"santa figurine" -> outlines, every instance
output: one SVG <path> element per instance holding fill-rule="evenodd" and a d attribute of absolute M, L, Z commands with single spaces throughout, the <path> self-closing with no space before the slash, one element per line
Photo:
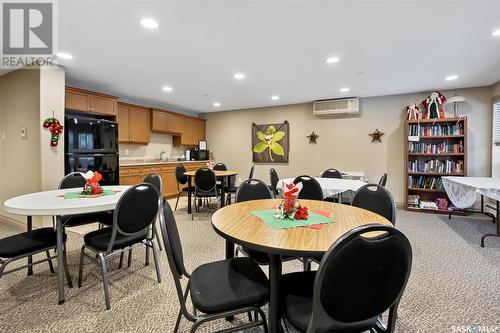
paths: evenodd
<path fill-rule="evenodd" d="M 444 105 L 446 101 L 446 97 L 440 93 L 435 91 L 421 103 L 424 105 L 425 109 L 423 120 L 424 119 L 445 118 L 445 114 Z"/>
<path fill-rule="evenodd" d="M 420 109 L 419 108 L 416 104 L 417 103 L 411 103 L 410 105 L 406 107 L 406 114 L 407 120 L 418 120 L 419 118 Z"/>

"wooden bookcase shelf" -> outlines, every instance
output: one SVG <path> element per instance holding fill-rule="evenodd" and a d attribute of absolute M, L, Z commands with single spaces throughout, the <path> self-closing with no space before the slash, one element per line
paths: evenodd
<path fill-rule="evenodd" d="M 423 209 L 409 205 L 409 195 L 418 195 L 420 201 L 434 201 L 438 198 L 447 199 L 450 206 L 452 204 L 442 186 L 435 187 L 440 184 L 442 176 L 467 176 L 467 117 L 460 118 L 453 118 L 418 120 L 406 120 L 404 128 L 405 154 L 405 206 L 407 210 L 443 214 L 463 214 L 464 212 L 459 210 L 437 209 Z M 448 128 L 456 125 L 462 128 L 461 132 L 443 130 L 442 126 Z M 460 170 L 449 170 L 457 165 L 461 166 Z M 413 141 L 417 136 L 415 130 L 419 131 L 418 141 Z M 423 187 L 417 187 L 424 182 L 428 182 Z M 458 147 L 459 151 L 447 149 Z M 414 136 L 410 142 L 409 134 Z M 431 189 L 428 183 L 434 183 Z M 434 151 L 428 154 L 424 151 Z M 433 165 L 433 170 L 428 166 Z M 441 127 L 439 132 L 437 127 Z M 430 135 L 434 133 L 439 135 Z"/>

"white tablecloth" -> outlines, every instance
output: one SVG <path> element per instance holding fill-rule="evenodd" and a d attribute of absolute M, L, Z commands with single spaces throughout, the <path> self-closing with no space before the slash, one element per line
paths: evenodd
<path fill-rule="evenodd" d="M 442 177 L 444 187 L 452 203 L 458 208 L 463 209 L 473 206 L 477 198 L 477 193 L 498 201 L 500 201 L 500 178 L 484 177 Z"/>
<path fill-rule="evenodd" d="M 319 183 L 323 191 L 323 196 L 326 197 L 332 196 L 341 193 L 348 191 L 356 191 L 363 186 L 368 183 L 358 180 L 343 179 L 327 178 L 321 178 L 317 177 L 316 179 Z M 278 182 L 278 188 L 282 187 L 283 181 L 287 183 L 293 182 L 294 178 L 289 178 L 287 179 L 283 179 Z"/>

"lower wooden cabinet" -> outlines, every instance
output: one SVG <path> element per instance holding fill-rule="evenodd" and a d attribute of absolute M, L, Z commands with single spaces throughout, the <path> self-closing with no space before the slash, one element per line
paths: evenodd
<path fill-rule="evenodd" d="M 158 173 L 162 178 L 162 195 L 165 197 L 175 197 L 177 194 L 177 183 L 175 173 L 176 166 L 179 164 L 183 164 L 187 171 L 196 170 L 199 168 L 206 166 L 206 162 L 202 161 L 198 162 L 189 162 L 185 163 L 179 162 L 180 163 L 175 162 L 162 164 L 125 166 L 120 167 L 120 185 L 134 185 L 142 183 L 146 176 L 151 173 Z"/>

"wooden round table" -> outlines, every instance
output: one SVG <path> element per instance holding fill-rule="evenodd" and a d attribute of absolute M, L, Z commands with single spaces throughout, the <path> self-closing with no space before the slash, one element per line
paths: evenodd
<path fill-rule="evenodd" d="M 390 221 L 375 213 L 363 209 L 350 206 L 322 201 L 300 200 L 302 205 L 313 211 L 329 212 L 329 217 L 335 222 L 322 225 L 320 229 L 302 227 L 285 229 L 273 229 L 266 223 L 250 213 L 255 210 L 274 209 L 280 204 L 280 199 L 250 201 L 233 204 L 220 209 L 212 215 L 212 224 L 215 231 L 226 240 L 226 258 L 234 258 L 234 243 L 242 245 L 251 249 L 269 253 L 270 257 L 269 272 L 270 284 L 269 319 L 269 332 L 279 332 L 280 319 L 278 309 L 279 283 L 282 269 L 280 256 L 285 255 L 302 257 L 323 255 L 330 246 L 346 232 L 356 227 L 367 224 L 376 223 L 391 225 Z"/>
<path fill-rule="evenodd" d="M 222 181 L 221 192 L 221 207 L 224 207 L 225 203 L 225 179 L 231 176 L 233 176 L 237 175 L 237 171 L 225 170 L 213 170 L 215 174 L 216 177 L 220 177 Z M 192 182 L 192 178 L 195 176 L 196 170 L 191 170 L 193 171 L 188 171 L 184 172 L 184 175 L 188 177 L 188 214 L 190 214 L 192 209 L 191 204 L 191 198 L 192 194 L 191 192 Z"/>

